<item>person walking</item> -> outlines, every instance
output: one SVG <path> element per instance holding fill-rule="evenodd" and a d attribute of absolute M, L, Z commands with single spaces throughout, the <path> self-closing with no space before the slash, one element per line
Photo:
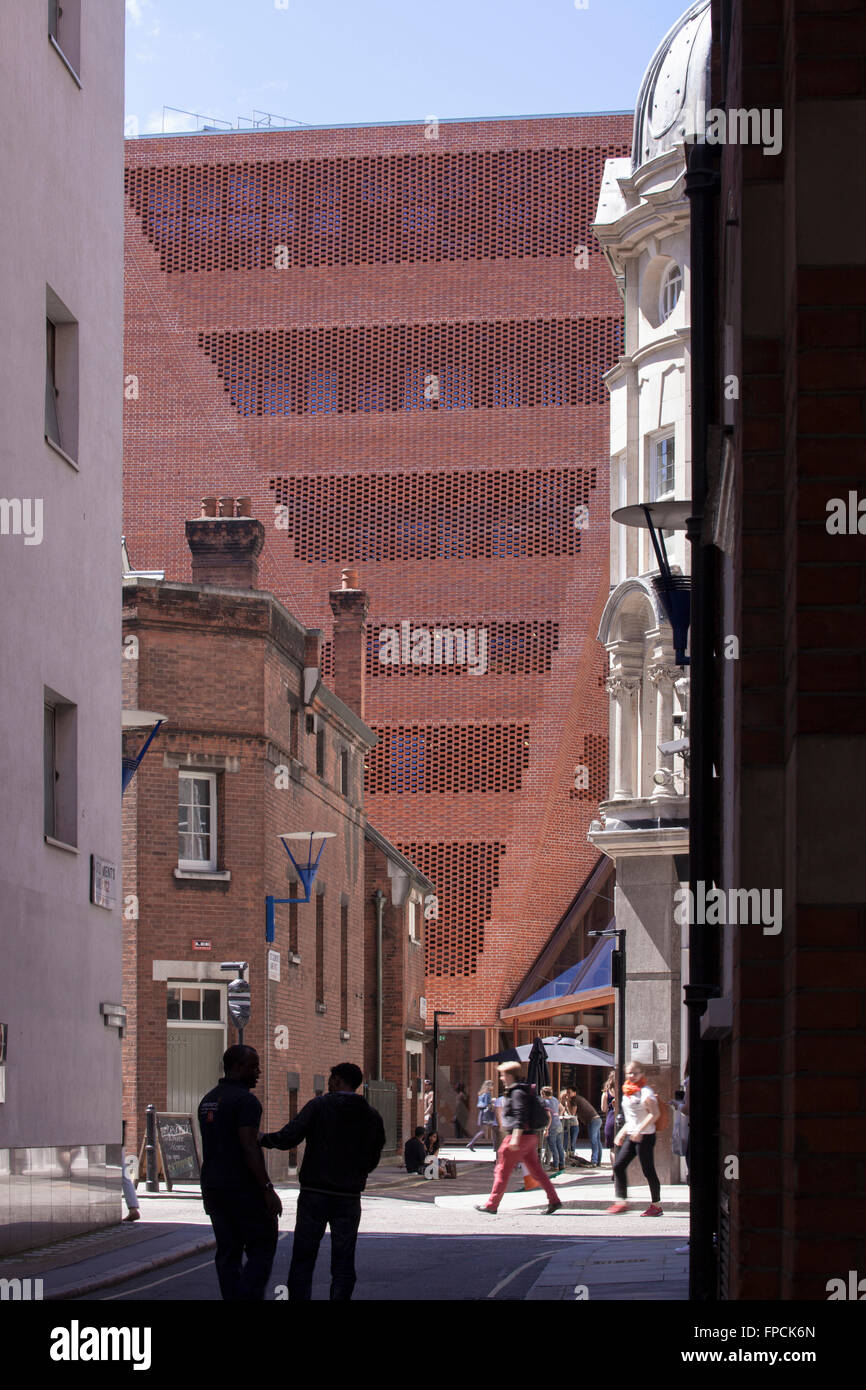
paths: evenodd
<path fill-rule="evenodd" d="M 474 1151 L 474 1146 L 482 1136 L 492 1145 L 495 1154 L 497 1135 L 497 1116 L 493 1100 L 493 1082 L 486 1079 L 477 1097 L 477 1131 L 466 1146 L 468 1151 Z"/>
<path fill-rule="evenodd" d="M 604 1147 L 610 1151 L 611 1166 L 613 1166 L 615 1156 L 614 1149 L 614 1137 L 616 1129 L 617 1096 L 615 1071 L 611 1069 L 602 1091 L 600 1104 L 603 1121 L 603 1139 Z"/>
<path fill-rule="evenodd" d="M 563 1128 L 560 1116 L 560 1104 L 554 1095 L 551 1087 L 542 1087 L 541 1096 L 544 1104 L 550 1114 L 550 1118 L 546 1132 L 547 1141 L 551 1156 L 551 1177 L 560 1176 L 565 1170 L 565 1158 L 563 1144 Z"/>
<path fill-rule="evenodd" d="M 502 1109 L 502 1123 L 506 1135 L 499 1148 L 492 1190 L 486 1204 L 478 1205 L 475 1209 L 491 1214 L 496 1213 L 505 1191 L 510 1175 L 518 1162 L 522 1162 L 528 1173 L 540 1183 L 548 1198 L 547 1215 L 553 1215 L 562 1204 L 548 1176 L 541 1166 L 538 1155 L 537 1139 L 533 1122 L 533 1096 L 528 1085 L 521 1078 L 521 1062 L 504 1062 L 498 1068 L 501 1077 L 509 1082 Z"/>
<path fill-rule="evenodd" d="M 433 1126 L 433 1113 L 434 1093 L 432 1083 L 429 1079 L 425 1079 L 424 1084 L 424 1113 L 425 1131 L 429 1134 Z"/>
<path fill-rule="evenodd" d="M 601 1133 L 602 1123 L 600 1115 L 591 1104 L 579 1091 L 574 1091 L 574 1105 L 579 1122 L 586 1125 L 591 1146 L 591 1166 L 600 1166 L 602 1157 Z"/>
<path fill-rule="evenodd" d="M 278 1237 L 278 1218 L 283 1208 L 270 1180 L 257 1137 L 262 1113 L 261 1104 L 251 1093 L 260 1075 L 259 1056 L 253 1048 L 235 1044 L 222 1055 L 224 1078 L 202 1098 L 197 1109 L 202 1141 L 201 1191 L 204 1208 L 210 1218 L 216 1240 L 215 1264 L 222 1298 L 226 1301 L 262 1301 L 270 1275 Z"/>
<path fill-rule="evenodd" d="M 354 1258 L 361 1213 L 361 1197 L 368 1175 L 377 1167 L 386 1138 L 382 1118 L 357 1091 L 364 1077 L 359 1067 L 351 1063 L 340 1063 L 331 1069 L 327 1093 L 308 1102 L 296 1117 L 277 1132 L 262 1135 L 262 1147 L 289 1150 L 306 1141 L 299 1176 L 300 1189 L 288 1281 L 288 1300 L 310 1301 L 312 1294 L 312 1280 L 319 1247 L 327 1225 L 331 1234 L 331 1301 L 349 1301 L 356 1282 Z"/>
<path fill-rule="evenodd" d="M 627 1210 L 627 1169 L 634 1157 L 638 1156 L 642 1170 L 650 1188 L 651 1203 L 641 1215 L 655 1217 L 663 1214 L 660 1198 L 660 1183 L 654 1164 L 654 1151 L 656 1139 L 656 1121 L 660 1112 L 657 1096 L 647 1082 L 638 1063 L 630 1062 L 626 1069 L 626 1080 L 623 1086 L 622 1107 L 625 1122 L 613 1140 L 619 1151 L 614 1163 L 614 1176 L 616 1200 L 607 1210 L 607 1214 L 618 1214 Z"/>

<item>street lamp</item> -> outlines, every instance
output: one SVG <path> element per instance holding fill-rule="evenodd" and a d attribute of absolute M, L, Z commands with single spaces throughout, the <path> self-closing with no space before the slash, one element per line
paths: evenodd
<path fill-rule="evenodd" d="M 306 904 L 310 902 L 312 888 L 326 840 L 335 837 L 335 832 L 284 832 L 279 837 L 304 888 L 305 896 L 291 899 L 279 899 L 271 895 L 266 895 L 266 941 L 272 944 L 275 938 L 275 905 L 294 904 Z M 288 842 L 297 842 L 309 840 L 306 864 L 300 864 L 296 861 Z M 313 858 L 313 840 L 321 841 L 315 860 Z"/>
<path fill-rule="evenodd" d="M 672 575 L 664 541 L 664 530 L 685 530 L 693 507 L 690 500 L 641 503 L 619 508 L 612 513 L 612 519 L 621 524 L 648 530 L 659 567 L 660 575 L 652 579 L 652 584 L 671 626 L 677 663 L 681 668 L 689 664 L 689 657 L 684 653 L 689 638 L 691 582 L 690 576 Z"/>
<path fill-rule="evenodd" d="M 433 1100 L 431 1132 L 438 1131 L 438 1071 L 439 1017 L 453 1016 L 454 1011 L 434 1010 L 433 1064 Z"/>
<path fill-rule="evenodd" d="M 625 1061 L 625 999 L 626 977 L 626 948 L 625 943 L 626 929 L 614 927 L 602 930 L 591 930 L 587 934 L 592 937 L 616 937 L 616 946 L 611 958 L 611 982 L 618 990 L 617 1064 L 620 1113 L 617 1119 L 618 1126 L 623 1123 L 622 1110 L 622 1088 L 624 1083 Z"/>

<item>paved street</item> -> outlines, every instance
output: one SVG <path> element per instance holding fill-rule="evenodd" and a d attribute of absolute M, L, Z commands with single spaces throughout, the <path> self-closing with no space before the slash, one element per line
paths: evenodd
<path fill-rule="evenodd" d="M 379 1172 L 378 1185 L 365 1196 L 357 1256 L 358 1282 L 355 1297 L 360 1300 L 431 1300 L 646 1299 L 684 1299 L 687 1295 L 688 1256 L 678 1252 L 688 1235 L 687 1188 L 665 1189 L 662 1197 L 679 1208 L 659 1219 L 644 1219 L 645 1188 L 634 1188 L 632 1212 L 615 1218 L 604 1215 L 613 1190 L 608 1172 L 570 1171 L 555 1182 L 565 1205 L 555 1216 L 546 1217 L 544 1193 L 522 1191 L 516 1178 L 495 1218 L 473 1209 L 489 1190 L 493 1163 L 483 1154 L 474 1160 L 459 1150 L 461 1171 L 457 1182 L 428 1183 L 409 1179 L 395 1168 Z M 111 1269 L 130 1271 L 126 1280 L 79 1295 L 81 1301 L 158 1302 L 219 1300 L 212 1250 L 200 1248 L 211 1230 L 195 1195 L 141 1196 L 143 1220 L 135 1225 L 137 1263 L 144 1266 L 168 1238 L 199 1246 L 187 1259 L 135 1273 L 128 1247 L 112 1253 L 102 1261 L 102 1278 L 111 1277 Z M 291 1250 L 296 1187 L 281 1188 L 284 1211 L 269 1297 L 285 1282 Z M 320 1254 L 313 1291 L 314 1299 L 328 1299 L 330 1239 L 326 1236 Z M 153 1222 L 154 1238 L 147 1240 L 147 1225 Z M 574 1294 L 577 1285 L 586 1287 L 586 1294 Z"/>

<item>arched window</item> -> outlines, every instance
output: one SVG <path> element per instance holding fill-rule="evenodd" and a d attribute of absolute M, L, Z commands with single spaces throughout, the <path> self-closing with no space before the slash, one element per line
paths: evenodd
<path fill-rule="evenodd" d="M 663 322 L 671 316 L 677 304 L 683 285 L 683 279 L 682 270 L 676 262 L 672 262 L 665 271 L 661 282 L 659 294 L 659 321 Z"/>

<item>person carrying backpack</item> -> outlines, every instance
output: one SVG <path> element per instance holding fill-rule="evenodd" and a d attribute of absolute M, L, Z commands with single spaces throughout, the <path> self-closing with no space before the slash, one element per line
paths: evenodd
<path fill-rule="evenodd" d="M 502 1111 L 502 1121 L 505 1137 L 499 1148 L 491 1193 L 486 1204 L 476 1206 L 477 1210 L 492 1214 L 497 1212 L 510 1176 L 518 1162 L 522 1162 L 529 1173 L 543 1188 L 548 1198 L 547 1214 L 552 1215 L 563 1205 L 539 1160 L 536 1132 L 547 1127 L 549 1115 L 541 1099 L 529 1085 L 521 1079 L 522 1067 L 521 1062 L 505 1062 L 497 1069 L 508 1086 Z"/>
<path fill-rule="evenodd" d="M 651 1217 L 661 1216 L 663 1212 L 660 1202 L 660 1182 L 655 1169 L 653 1157 L 656 1139 L 656 1130 L 663 1114 L 662 1106 L 656 1094 L 648 1084 L 637 1061 L 627 1065 L 621 1103 L 624 1123 L 614 1139 L 614 1145 L 620 1148 L 613 1166 L 616 1200 L 607 1210 L 607 1214 L 619 1214 L 627 1210 L 627 1169 L 634 1157 L 638 1156 L 642 1170 L 650 1188 L 651 1203 L 641 1215 Z"/>

